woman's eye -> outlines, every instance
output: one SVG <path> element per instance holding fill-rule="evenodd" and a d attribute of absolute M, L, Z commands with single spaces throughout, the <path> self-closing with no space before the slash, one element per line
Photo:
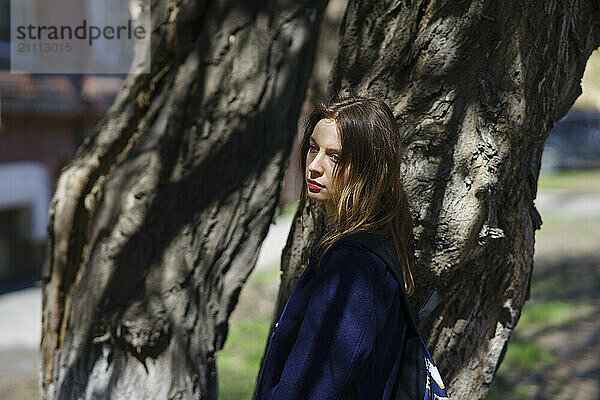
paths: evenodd
<path fill-rule="evenodd" d="M 339 160 L 339 155 L 335 153 L 334 153 L 330 155 L 331 159 L 335 162 L 337 163 Z"/>
<path fill-rule="evenodd" d="M 309 151 L 313 152 L 317 152 L 318 150 L 316 146 L 312 144 L 310 144 L 309 147 Z"/>

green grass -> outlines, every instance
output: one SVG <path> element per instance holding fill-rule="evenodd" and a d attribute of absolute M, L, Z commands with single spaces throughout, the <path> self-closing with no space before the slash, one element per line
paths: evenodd
<path fill-rule="evenodd" d="M 578 240 L 596 237 L 600 239 L 600 215 L 570 215 L 551 213 L 545 213 L 542 217 L 542 223 L 540 231 L 536 232 L 536 241 L 540 239 L 545 239 L 546 237 L 571 238 Z"/>
<path fill-rule="evenodd" d="M 559 293 L 562 286 L 562 277 L 558 275 L 553 275 L 541 280 L 534 280 L 531 287 L 531 297 L 536 298 L 545 296 L 549 293 Z M 521 320 L 522 321 L 523 316 L 527 314 L 525 310 L 522 315 Z M 525 303 L 526 309 L 529 303 Z"/>
<path fill-rule="evenodd" d="M 532 371 L 538 368 L 552 365 L 555 361 L 555 356 L 552 350 L 533 341 L 540 330 L 558 326 L 579 319 L 584 318 L 592 314 L 595 309 L 592 305 L 582 302 L 552 300 L 544 302 L 535 302 L 525 305 L 519 322 L 515 340 L 509 346 L 503 362 L 503 368 L 515 371 Z"/>
<path fill-rule="evenodd" d="M 555 190 L 563 190 L 575 192 L 600 192 L 600 170 L 588 170 L 584 171 L 562 171 L 550 173 L 541 173 L 538 180 L 538 190 L 552 189 Z"/>
<path fill-rule="evenodd" d="M 250 399 L 253 393 L 262 356 L 266 346 L 272 311 L 264 307 L 264 301 L 270 301 L 275 302 L 276 293 L 274 289 L 280 281 L 280 270 L 277 265 L 270 268 L 253 270 L 240 295 L 239 302 L 230 320 L 230 329 L 223 348 L 219 352 L 217 357 L 218 395 L 219 400 L 237 400 Z"/>
<path fill-rule="evenodd" d="M 530 371 L 540 367 L 551 365 L 555 360 L 555 356 L 552 350 L 540 345 L 533 343 L 515 342 L 510 344 L 503 362 L 508 368 L 513 369 L 526 370 Z"/>
<path fill-rule="evenodd" d="M 584 318 L 592 314 L 594 310 L 593 306 L 587 303 L 581 302 L 570 302 L 555 300 L 545 302 L 528 304 L 526 303 L 518 325 L 525 326 L 533 324 L 556 325 L 564 324 L 577 319 Z"/>
<path fill-rule="evenodd" d="M 281 215 L 290 216 L 294 216 L 298 207 L 298 205 L 299 201 L 294 201 L 283 206 L 281 210 Z"/>
<path fill-rule="evenodd" d="M 254 388 L 269 328 L 269 321 L 261 318 L 249 318 L 232 325 L 224 346 L 218 355 L 217 360 L 219 399 L 226 400 L 233 400 L 250 399 Z"/>
<path fill-rule="evenodd" d="M 534 376 L 557 362 L 557 356 L 552 349 L 542 344 L 537 340 L 541 333 L 550 329 L 559 329 L 566 324 L 592 315 L 595 311 L 594 306 L 583 301 L 563 301 L 554 299 L 547 301 L 532 301 L 525 304 L 522 314 L 506 353 L 504 359 L 488 395 L 488 400 L 513 399 L 530 399 L 535 388 L 534 383 L 523 378 Z M 554 276 L 545 281 L 539 282 L 533 281 L 532 288 L 532 294 L 543 293 L 547 296 L 550 292 L 554 291 L 554 286 L 562 283 Z M 553 387 L 559 387 L 562 383 L 553 381 Z"/>
<path fill-rule="evenodd" d="M 250 277 L 250 282 L 259 286 L 262 285 L 267 284 L 273 281 L 278 279 L 281 274 L 281 270 L 278 268 L 271 268 L 267 269 L 258 271 L 254 271 Z"/>
<path fill-rule="evenodd" d="M 531 399 L 535 388 L 530 382 L 523 382 L 522 379 L 525 375 L 539 369 L 550 366 L 556 361 L 556 356 L 552 350 L 544 346 L 531 342 L 522 342 L 514 339 L 509 346 L 504 358 L 501 368 L 494 380 L 487 397 L 488 400 L 514 399 Z"/>
<path fill-rule="evenodd" d="M 501 376 L 498 376 L 494 381 L 492 388 L 488 394 L 487 400 L 505 400 L 508 398 L 512 399 L 516 398 L 523 399 L 532 399 L 535 388 L 530 384 L 523 384 L 521 383 L 511 384 Z"/>

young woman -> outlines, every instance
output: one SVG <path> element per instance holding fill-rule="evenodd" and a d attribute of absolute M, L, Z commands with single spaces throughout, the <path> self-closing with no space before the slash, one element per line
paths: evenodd
<path fill-rule="evenodd" d="M 401 181 L 400 162 L 401 141 L 398 126 L 390 109 L 382 100 L 353 96 L 328 104 L 318 104 L 308 118 L 301 147 L 301 168 L 305 172 L 300 207 L 307 201 L 325 203 L 328 227 L 313 244 L 308 266 L 296 284 L 272 336 L 259 380 L 256 400 L 279 399 L 387 399 L 391 397 L 396 376 L 398 354 L 401 350 L 406 326 L 400 311 L 400 290 L 413 291 L 413 281 L 408 261 L 407 245 L 411 229 L 411 219 Z M 393 245 L 402 263 L 405 287 L 401 288 L 378 256 L 360 246 L 339 240 L 352 231 L 366 231 L 378 234 Z"/>

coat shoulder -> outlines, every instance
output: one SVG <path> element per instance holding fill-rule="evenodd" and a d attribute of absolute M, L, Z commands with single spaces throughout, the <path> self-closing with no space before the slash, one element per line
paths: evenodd
<path fill-rule="evenodd" d="M 382 276 L 386 271 L 386 263 L 378 256 L 374 253 L 358 244 L 351 242 L 342 242 L 333 244 L 322 260 L 321 267 L 330 268 L 341 268 L 348 272 L 356 270 L 356 272 L 365 271 L 369 271 Z"/>

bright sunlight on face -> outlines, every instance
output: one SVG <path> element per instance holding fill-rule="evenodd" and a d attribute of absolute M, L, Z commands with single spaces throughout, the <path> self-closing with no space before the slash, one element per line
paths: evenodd
<path fill-rule="evenodd" d="M 337 129 L 336 121 L 328 119 L 322 119 L 316 125 L 310 138 L 310 142 L 308 151 L 306 155 L 306 167 L 305 176 L 307 183 L 309 197 L 314 200 L 324 202 L 330 198 L 333 181 L 333 173 L 341 152 L 341 139 Z"/>

